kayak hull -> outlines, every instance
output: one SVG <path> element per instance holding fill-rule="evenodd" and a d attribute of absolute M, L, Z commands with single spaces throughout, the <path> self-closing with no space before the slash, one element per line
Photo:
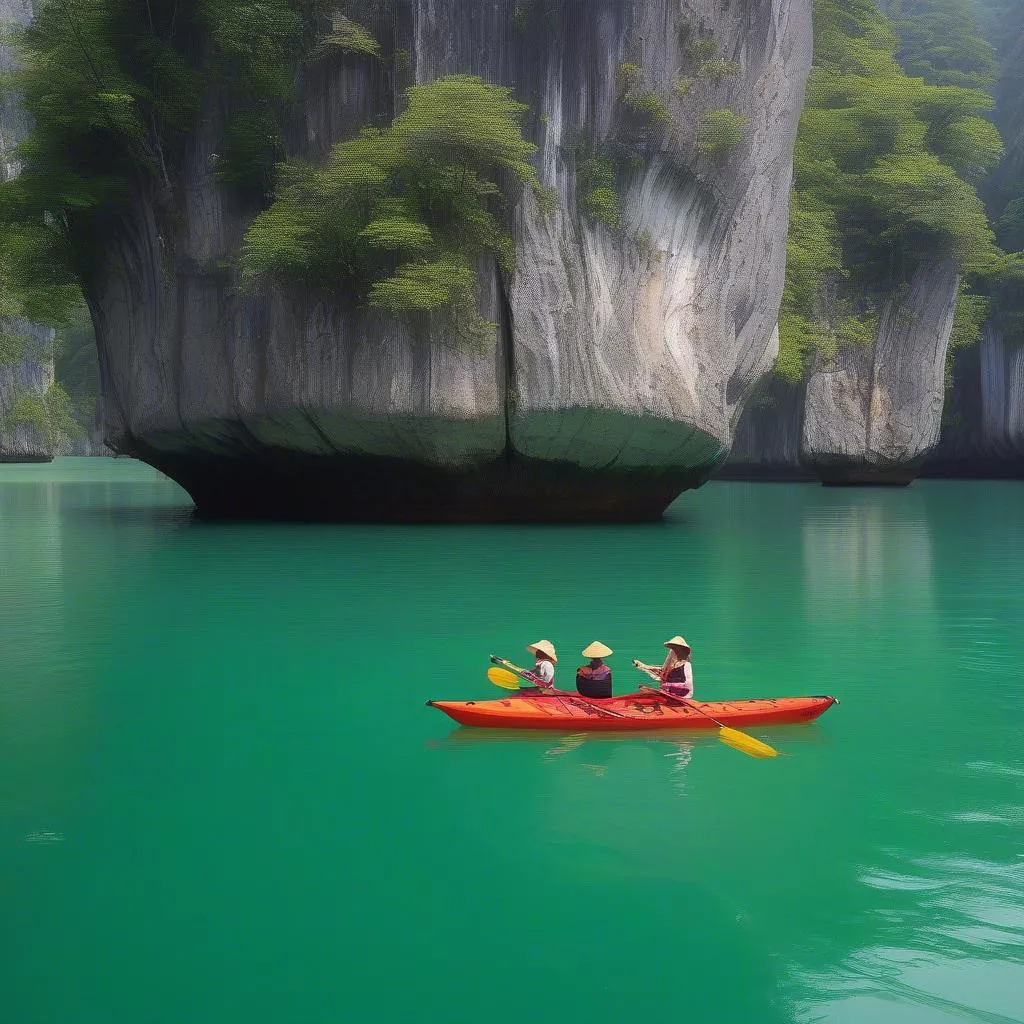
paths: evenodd
<path fill-rule="evenodd" d="M 649 731 L 665 729 L 716 729 L 716 725 L 707 715 L 730 727 L 807 723 L 816 719 L 838 700 L 830 696 L 792 697 L 748 700 L 680 703 L 657 693 L 640 692 L 603 700 L 582 699 L 573 693 L 525 697 L 519 696 L 483 701 L 427 701 L 428 705 L 437 708 L 461 725 L 486 728 L 589 731 Z"/>

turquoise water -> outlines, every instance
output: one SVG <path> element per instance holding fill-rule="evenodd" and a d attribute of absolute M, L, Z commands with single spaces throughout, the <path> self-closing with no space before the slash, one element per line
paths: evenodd
<path fill-rule="evenodd" d="M 13 1024 L 400 1021 L 449 1022 L 796 1022 L 930 1024 L 1024 1021 L 1024 704 L 1024 484 L 920 481 L 905 491 L 714 483 L 679 500 L 665 525 L 588 529 L 210 525 L 193 522 L 185 494 L 147 468 L 124 460 L 60 460 L 49 466 L 0 466 L 0 866 L 3 903 L 0 1018 Z M 757 762 L 707 737 L 618 738 L 490 733 L 460 729 L 424 701 L 501 696 L 483 677 L 489 652 L 526 660 L 523 644 L 546 636 L 558 645 L 563 685 L 591 639 L 610 644 L 618 693 L 636 684 L 629 659 L 657 660 L 662 640 L 679 631 L 692 643 L 698 696 L 703 698 L 832 693 L 843 701 L 812 726 L 753 731 L 786 756 Z"/>

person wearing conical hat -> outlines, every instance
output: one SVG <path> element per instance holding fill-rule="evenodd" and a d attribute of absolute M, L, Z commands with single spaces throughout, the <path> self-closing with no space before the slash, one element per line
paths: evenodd
<path fill-rule="evenodd" d="M 690 646 L 684 638 L 678 635 L 663 644 L 669 651 L 661 668 L 634 660 L 633 664 L 656 680 L 662 689 L 674 696 L 692 698 L 694 690 Z"/>
<path fill-rule="evenodd" d="M 554 645 L 549 640 L 542 640 L 526 646 L 526 650 L 535 656 L 534 670 L 529 675 L 530 681 L 535 683 L 539 688 L 550 688 L 554 687 L 555 666 L 557 662 L 557 657 Z"/>
<path fill-rule="evenodd" d="M 612 672 L 602 659 L 612 655 L 613 651 L 601 642 L 595 641 L 582 651 L 583 656 L 590 659 L 589 664 L 579 667 L 576 676 L 576 689 L 584 697 L 599 699 L 612 698 Z"/>
<path fill-rule="evenodd" d="M 693 676 L 691 661 L 691 648 L 683 637 L 677 635 L 662 645 L 669 649 L 659 673 L 661 688 L 677 697 L 692 698 L 694 693 Z"/>

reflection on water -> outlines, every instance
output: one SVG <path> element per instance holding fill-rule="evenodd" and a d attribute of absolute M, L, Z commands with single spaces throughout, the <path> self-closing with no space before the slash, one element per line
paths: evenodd
<path fill-rule="evenodd" d="M 864 899 L 860 915 L 863 941 L 838 962 L 816 971 L 795 966 L 791 978 L 807 1010 L 804 1019 L 834 1024 L 866 1020 L 943 1022 L 976 1021 L 986 1024 L 1020 1024 L 1024 1019 L 1024 857 L 1019 848 L 1024 828 L 1024 803 L 1019 782 L 1024 772 L 1012 765 L 977 762 L 937 773 L 932 790 L 910 811 L 906 847 L 885 842 L 882 837 L 857 877 Z M 985 775 L 986 808 L 963 808 L 946 794 L 961 791 L 963 780 Z M 990 853 L 986 858 L 971 852 L 982 848 Z M 892 829 L 889 840 L 901 838 Z"/>
<path fill-rule="evenodd" d="M 1020 667 L 1024 662 L 1024 488 L 925 484 L 900 493 L 714 484 L 685 497 L 687 517 L 654 529 L 450 529 L 198 524 L 179 490 L 133 463 L 0 470 L 0 876 L 10 878 L 3 927 L 20 938 L 3 963 L 4 1019 L 66 1024 L 176 1024 L 195 1019 L 319 1022 L 338 1015 L 443 1024 L 659 1021 L 868 1022 L 923 1024 L 1020 1019 L 1024 935 Z M 779 759 L 754 761 L 705 733 L 530 733 L 453 728 L 427 698 L 485 699 L 496 694 L 483 675 L 487 652 L 510 653 L 541 634 L 556 641 L 570 680 L 575 653 L 597 636 L 616 648 L 616 689 L 626 688 L 628 657 L 654 658 L 662 639 L 680 630 L 695 646 L 699 693 L 710 698 L 834 692 L 843 700 L 817 724 L 750 731 L 780 749 Z"/>
<path fill-rule="evenodd" d="M 928 620 L 933 614 L 932 545 L 928 520 L 918 492 L 864 491 L 850 499 L 848 492 L 823 490 L 818 502 L 806 512 L 802 522 L 804 577 L 804 605 L 807 616 L 816 621 L 829 618 L 854 624 L 875 614 L 893 601 L 899 601 L 919 619 Z"/>
<path fill-rule="evenodd" d="M 709 748 L 718 746 L 716 735 L 708 732 L 665 731 L 639 736 L 634 732 L 618 732 L 612 731 L 567 733 L 517 730 L 459 728 L 452 730 L 443 741 L 430 741 L 431 749 L 454 748 L 478 744 L 525 744 L 535 747 L 542 762 L 556 765 L 562 771 L 585 771 L 597 777 L 604 777 L 612 766 L 616 747 L 635 748 L 641 744 L 649 747 L 666 759 L 667 772 L 656 773 L 681 795 L 685 795 L 685 781 L 682 776 L 692 759 L 695 748 Z M 813 730 L 804 728 L 799 736 L 799 741 L 814 741 Z"/>
<path fill-rule="evenodd" d="M 97 692 L 90 684 L 90 669 L 100 649 L 109 646 L 106 633 L 113 627 L 108 613 L 117 585 L 109 570 L 112 561 L 137 557 L 163 532 L 162 513 L 169 512 L 177 525 L 192 514 L 179 489 L 148 468 L 132 461 L 103 460 L 100 470 L 111 478 L 96 480 L 96 463 L 88 459 L 61 459 L 50 465 L 0 465 L 0 738 L 10 770 L 0 773 L 0 803 L 12 811 L 12 829 L 24 828 L 28 841 L 35 843 L 62 841 L 64 836 L 45 827 L 79 801 L 83 745 L 93 725 Z M 81 515 L 85 530 L 68 529 L 68 520 Z M 123 503 L 134 498 L 136 517 L 126 516 Z M 152 500 L 162 495 L 170 502 L 165 510 Z M 106 528 L 118 523 L 117 533 Z"/>

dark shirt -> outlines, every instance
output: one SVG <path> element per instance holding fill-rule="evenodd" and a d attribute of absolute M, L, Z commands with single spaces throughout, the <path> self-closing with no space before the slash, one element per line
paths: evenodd
<path fill-rule="evenodd" d="M 611 670 L 606 664 L 595 668 L 586 665 L 579 668 L 576 675 L 576 689 L 582 696 L 599 699 L 612 697 L 612 675 Z"/>

